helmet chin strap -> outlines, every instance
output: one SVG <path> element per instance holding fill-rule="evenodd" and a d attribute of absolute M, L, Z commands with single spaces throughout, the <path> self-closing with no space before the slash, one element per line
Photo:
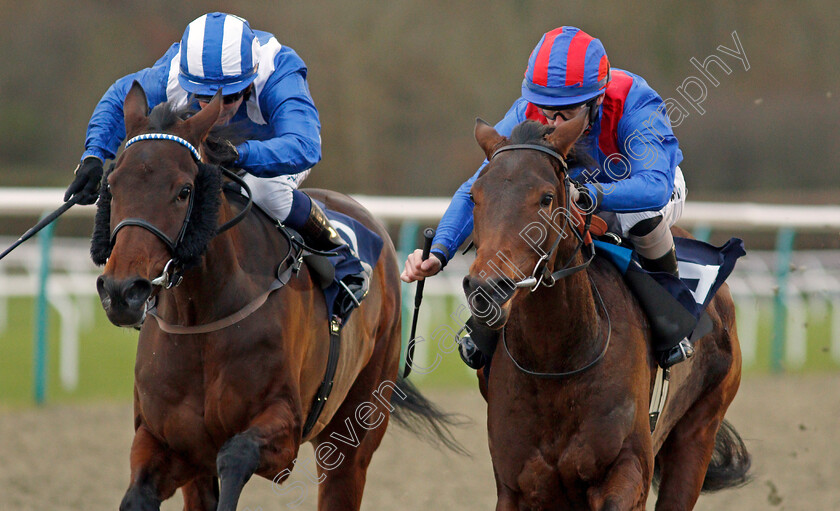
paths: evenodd
<path fill-rule="evenodd" d="M 583 132 L 588 132 L 597 120 L 600 107 L 597 103 L 601 95 L 600 95 L 593 98 L 586 103 L 588 110 L 588 115 L 587 126 Z"/>

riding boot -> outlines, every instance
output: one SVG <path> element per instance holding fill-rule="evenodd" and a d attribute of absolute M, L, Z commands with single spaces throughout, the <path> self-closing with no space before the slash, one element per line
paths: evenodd
<path fill-rule="evenodd" d="M 469 367 L 476 370 L 480 369 L 486 365 L 486 359 L 482 353 L 478 348 L 472 339 L 468 334 L 461 337 L 458 341 L 460 359 Z"/>
<path fill-rule="evenodd" d="M 325 213 L 315 201 L 311 200 L 310 212 L 308 217 L 304 223 L 298 230 L 307 245 L 316 250 L 323 251 L 332 251 L 347 244 L 331 224 Z"/>
<path fill-rule="evenodd" d="M 657 352 L 658 361 L 661 367 L 665 369 L 691 358 L 695 352 L 693 344 L 688 338 L 684 338 L 675 346 L 667 350 Z M 664 255 L 655 259 L 647 259 L 639 255 L 641 265 L 645 270 L 653 272 L 667 272 L 679 278 L 678 264 L 674 246 Z"/>
<path fill-rule="evenodd" d="M 311 200 L 311 205 L 309 215 L 304 224 L 300 227 L 299 232 L 307 245 L 316 250 L 329 252 L 346 246 L 353 253 L 352 249 L 331 224 L 325 213 L 315 201 Z M 339 283 L 346 294 L 346 299 L 339 297 L 342 310 L 349 311 L 354 305 L 358 306 L 369 290 L 372 267 L 363 261 L 359 260 L 363 269 L 358 273 L 345 276 Z"/>

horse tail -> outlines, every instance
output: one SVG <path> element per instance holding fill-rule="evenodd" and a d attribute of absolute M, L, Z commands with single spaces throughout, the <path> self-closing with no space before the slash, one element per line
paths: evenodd
<path fill-rule="evenodd" d="M 748 483 L 751 479 L 749 472 L 751 465 L 751 457 L 743 440 L 731 424 L 724 419 L 716 435 L 714 449 L 702 487 L 702 492 L 712 492 L 724 489 L 742 486 Z"/>
<path fill-rule="evenodd" d="M 428 399 L 409 381 L 400 376 L 391 398 L 391 403 L 394 408 L 390 416 L 399 426 L 435 446 L 443 446 L 456 453 L 469 456 L 471 454 L 453 436 L 451 428 L 469 425 L 471 421 L 461 414 L 446 413 Z"/>

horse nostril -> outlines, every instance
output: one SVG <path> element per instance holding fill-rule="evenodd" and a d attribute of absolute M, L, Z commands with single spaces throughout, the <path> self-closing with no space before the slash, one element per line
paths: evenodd
<path fill-rule="evenodd" d="M 147 279 L 141 278 L 136 278 L 126 282 L 124 285 L 124 290 L 123 295 L 127 305 L 131 308 L 139 307 L 148 299 L 152 291 L 152 285 Z"/>
<path fill-rule="evenodd" d="M 97 291 L 104 309 L 107 310 L 111 307 L 112 299 L 108 288 L 111 287 L 108 284 L 110 280 L 106 277 L 104 275 L 100 275 L 96 281 L 96 285 Z"/>
<path fill-rule="evenodd" d="M 474 288 L 474 286 L 471 278 L 468 274 L 467 276 L 465 276 L 462 283 L 465 294 L 468 296 L 473 292 Z"/>

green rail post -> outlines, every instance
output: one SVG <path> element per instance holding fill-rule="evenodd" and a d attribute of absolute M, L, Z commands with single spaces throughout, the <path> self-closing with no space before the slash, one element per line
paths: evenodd
<path fill-rule="evenodd" d="M 47 286 L 50 269 L 51 248 L 55 222 L 47 225 L 38 235 L 41 256 L 39 269 L 38 294 L 36 301 L 34 337 L 34 397 L 36 405 L 41 405 L 45 402 L 47 378 L 47 352 L 48 330 L 48 315 Z"/>
<path fill-rule="evenodd" d="M 712 233 L 712 229 L 711 225 L 707 224 L 698 224 L 693 230 L 692 234 L 697 240 L 702 241 L 708 243 Z"/>
<path fill-rule="evenodd" d="M 401 287 L 402 319 L 402 330 L 399 374 L 403 374 L 404 370 L 406 350 L 408 341 L 407 336 L 410 335 L 410 322 L 404 319 L 411 318 L 413 313 L 412 305 L 413 301 L 409 285 L 403 283 Z M 416 247 L 417 238 L 420 229 L 418 221 L 404 221 L 400 228 L 397 254 L 399 259 L 398 266 L 402 267 L 406 258 Z"/>
<path fill-rule="evenodd" d="M 787 287 L 790 271 L 790 267 L 795 237 L 795 230 L 790 227 L 783 227 L 778 230 L 776 245 L 777 267 L 777 289 L 774 299 L 774 308 L 773 329 L 771 351 L 771 368 L 773 372 L 780 372 L 784 369 L 782 362 L 784 355 L 786 339 L 787 307 Z"/>

